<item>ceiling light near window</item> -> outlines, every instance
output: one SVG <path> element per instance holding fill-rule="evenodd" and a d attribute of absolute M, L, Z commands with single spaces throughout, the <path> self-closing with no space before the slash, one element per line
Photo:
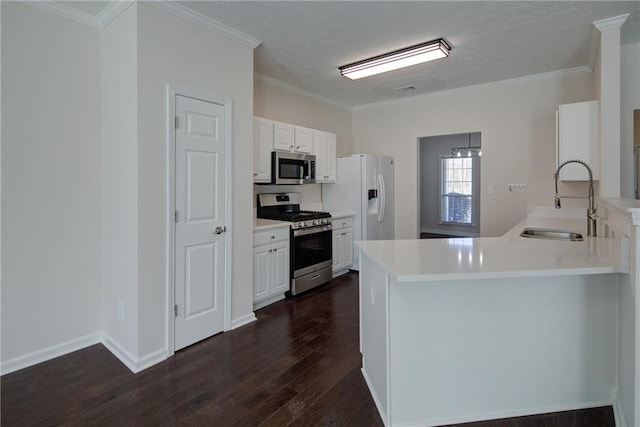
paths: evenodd
<path fill-rule="evenodd" d="M 432 41 L 405 48 L 354 63 L 339 67 L 340 73 L 344 76 L 353 80 L 402 68 L 426 62 L 437 59 L 448 57 L 451 49 L 444 39 L 438 39 Z"/>

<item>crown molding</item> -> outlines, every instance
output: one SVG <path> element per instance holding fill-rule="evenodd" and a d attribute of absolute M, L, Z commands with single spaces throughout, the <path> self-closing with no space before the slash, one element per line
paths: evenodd
<path fill-rule="evenodd" d="M 17 0 L 22 4 L 37 8 L 46 12 L 87 25 L 100 29 L 104 27 L 133 3 L 133 0 L 121 1 L 112 1 L 97 15 L 93 15 L 68 6 L 58 1 L 39 1 Z"/>
<path fill-rule="evenodd" d="M 260 45 L 261 41 L 201 14 L 173 1 L 161 0 L 149 0 L 144 3 L 164 11 L 172 15 L 186 20 L 194 24 L 253 49 Z"/>
<path fill-rule="evenodd" d="M 384 105 L 402 102 L 410 100 L 433 98 L 461 93 L 488 88 L 520 84 L 532 81 L 546 80 L 555 78 L 559 78 L 577 75 L 592 72 L 591 68 L 587 65 L 568 69 L 549 72 L 509 79 L 469 86 L 447 90 L 412 96 L 360 105 L 352 107 L 354 111 Z"/>
<path fill-rule="evenodd" d="M 352 110 L 354 108 L 351 106 L 339 103 L 333 100 L 309 91 L 287 83 L 281 81 L 259 73 L 254 73 L 254 80 L 260 81 L 270 85 L 275 86 L 293 93 L 314 99 L 321 102 L 341 108 L 348 110 Z"/>
<path fill-rule="evenodd" d="M 608 30 L 615 29 L 619 29 L 622 25 L 627 19 L 630 15 L 629 13 L 617 16 L 596 21 L 593 22 L 593 25 L 601 32 Z"/>

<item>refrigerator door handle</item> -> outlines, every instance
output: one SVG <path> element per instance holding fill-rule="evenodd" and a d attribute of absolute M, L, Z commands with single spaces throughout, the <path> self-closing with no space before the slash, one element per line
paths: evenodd
<path fill-rule="evenodd" d="M 384 183 L 384 179 L 382 174 L 378 174 L 378 176 L 380 196 L 378 203 L 379 203 L 379 210 L 378 221 L 381 222 L 384 220 L 385 209 L 386 199 L 386 193 Z"/>

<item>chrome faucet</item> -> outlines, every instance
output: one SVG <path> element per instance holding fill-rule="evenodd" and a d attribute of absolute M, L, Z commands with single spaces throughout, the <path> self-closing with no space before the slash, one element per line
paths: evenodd
<path fill-rule="evenodd" d="M 597 220 L 596 209 L 597 209 L 594 205 L 593 173 L 593 172 L 587 163 L 581 160 L 571 159 L 560 164 L 554 174 L 555 184 L 555 208 L 560 210 L 561 206 L 560 198 L 581 198 L 583 197 L 560 196 L 558 193 L 558 179 L 560 170 L 566 165 L 570 163 L 577 163 L 582 165 L 588 170 L 589 180 L 588 201 L 589 205 L 587 211 L 587 235 L 595 237 L 596 235 L 596 218 Z"/>

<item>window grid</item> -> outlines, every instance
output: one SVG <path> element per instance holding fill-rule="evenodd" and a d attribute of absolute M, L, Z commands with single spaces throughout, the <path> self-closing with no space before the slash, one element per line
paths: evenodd
<path fill-rule="evenodd" d="M 473 165 L 472 158 L 468 157 L 442 158 L 441 217 L 441 221 L 447 223 L 455 223 L 468 225 L 472 224 L 473 170 Z"/>

